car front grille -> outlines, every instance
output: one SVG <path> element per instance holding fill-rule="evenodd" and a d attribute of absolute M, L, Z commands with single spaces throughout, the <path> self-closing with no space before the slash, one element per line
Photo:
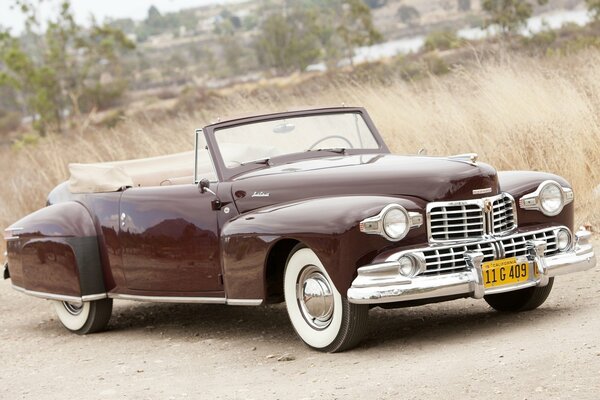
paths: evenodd
<path fill-rule="evenodd" d="M 527 233 L 513 236 L 501 240 L 500 242 L 504 252 L 505 258 L 527 255 L 526 242 L 532 240 L 544 240 L 547 245 L 545 256 L 550 256 L 558 253 L 556 234 L 554 230 L 547 230 L 534 233 Z"/>
<path fill-rule="evenodd" d="M 476 251 L 484 254 L 484 262 L 493 261 L 495 252 L 493 244 L 489 242 L 487 243 L 479 243 L 471 245 L 426 249 L 423 253 L 425 257 L 426 265 L 426 269 L 423 275 L 433 275 L 443 273 L 455 272 L 466 269 L 466 263 L 464 257 L 464 253 L 468 251 Z"/>
<path fill-rule="evenodd" d="M 496 234 L 509 231 L 516 227 L 516 222 L 514 206 L 514 202 L 512 198 L 505 194 L 504 194 L 499 198 L 495 199 L 492 204 L 493 204 L 491 219 L 492 220 L 491 227 L 493 233 Z"/>
<path fill-rule="evenodd" d="M 437 246 L 421 250 L 425 258 L 426 266 L 425 271 L 420 275 L 438 275 L 446 273 L 457 272 L 466 270 L 467 266 L 464 256 L 465 252 L 470 251 L 481 252 L 484 256 L 483 262 L 488 262 L 500 258 L 509 258 L 527 255 L 527 241 L 534 240 L 544 240 L 547 244 L 547 248 L 545 252 L 545 256 L 549 256 L 557 254 L 558 252 L 555 228 L 528 233 L 518 234 L 506 238 L 493 241 L 481 242 L 465 245 Z"/>
<path fill-rule="evenodd" d="M 465 205 L 444 205 L 432 207 L 429 214 L 430 222 L 430 237 L 435 240 L 452 240 L 467 239 L 473 237 L 482 237 L 485 231 L 485 225 L 483 209 L 478 204 L 467 204 Z"/>
<path fill-rule="evenodd" d="M 427 208 L 427 218 L 429 239 L 433 242 L 456 241 L 461 241 L 473 239 L 481 239 L 485 235 L 503 234 L 514 230 L 517 226 L 515 203 L 510 195 L 504 193 L 497 196 L 486 198 L 462 201 L 430 203 Z"/>

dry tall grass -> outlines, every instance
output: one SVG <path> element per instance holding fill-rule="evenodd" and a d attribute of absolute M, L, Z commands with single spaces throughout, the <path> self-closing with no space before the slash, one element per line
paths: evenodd
<path fill-rule="evenodd" d="M 255 98 L 243 93 L 230 95 L 217 106 L 222 116 L 278 111 L 301 106 L 361 105 L 367 108 L 395 153 L 414 153 L 423 146 L 434 156 L 470 152 L 479 153 L 481 159 L 501 169 L 528 169 L 550 171 L 564 176 L 575 186 L 577 222 L 600 223 L 599 198 L 592 195 L 592 188 L 600 185 L 600 68 L 600 52 L 595 51 L 558 59 L 504 59 L 413 84 L 399 81 L 387 86 L 351 82 L 327 88 L 310 96 L 294 97 L 274 92 Z M 129 120 L 112 130 L 89 129 L 81 134 L 49 138 L 20 150 L 2 149 L 0 155 L 4 163 L 2 195 L 0 199 L 0 226 L 4 227 L 18 218 L 42 206 L 49 190 L 67 177 L 67 163 L 72 162 L 94 162 L 150 156 L 192 149 L 194 129 L 218 117 L 198 109 L 197 113 L 152 122 L 148 119 Z"/>

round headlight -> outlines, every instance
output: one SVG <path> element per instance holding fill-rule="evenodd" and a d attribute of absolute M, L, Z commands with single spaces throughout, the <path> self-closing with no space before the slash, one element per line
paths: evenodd
<path fill-rule="evenodd" d="M 569 247 L 571 240 L 571 236 L 568 230 L 564 229 L 560 229 L 557 233 L 557 247 L 559 251 L 563 251 L 567 249 Z"/>
<path fill-rule="evenodd" d="M 407 256 L 403 256 L 398 260 L 399 266 L 399 273 L 406 277 L 411 277 L 415 275 L 416 273 L 416 269 L 417 265 L 415 261 L 412 257 Z"/>
<path fill-rule="evenodd" d="M 408 232 L 410 227 L 408 214 L 406 210 L 400 206 L 396 206 L 398 207 L 390 208 L 385 214 L 383 220 L 383 226 L 385 233 L 390 239 L 395 240 L 399 240 L 405 237 Z"/>
<path fill-rule="evenodd" d="M 550 216 L 554 216 L 560 213 L 564 205 L 562 189 L 556 184 L 552 183 L 547 183 L 541 190 L 539 194 L 539 198 L 540 204 L 541 209 L 544 214 Z"/>

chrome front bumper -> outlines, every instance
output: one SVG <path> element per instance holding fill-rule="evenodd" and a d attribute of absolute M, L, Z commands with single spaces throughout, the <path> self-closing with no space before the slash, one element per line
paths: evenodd
<path fill-rule="evenodd" d="M 367 265 L 358 269 L 358 274 L 347 293 L 348 299 L 351 303 L 360 304 L 375 304 L 430 299 L 441 297 L 462 296 L 466 297 L 481 298 L 487 294 L 492 294 L 516 290 L 534 286 L 546 286 L 550 277 L 592 269 L 596 264 L 596 257 L 593 247 L 590 242 L 591 234 L 583 230 L 576 233 L 576 240 L 571 249 L 561 253 L 547 257 L 543 256 L 546 246 L 545 241 L 533 240 L 527 243 L 528 252 L 527 259 L 532 270 L 530 280 L 516 284 L 486 289 L 483 282 L 482 264 L 483 254 L 478 252 L 467 252 L 465 256 L 467 267 L 465 271 L 429 276 L 418 276 L 411 278 L 404 277 L 399 272 L 399 264 L 393 260 L 378 264 Z"/>

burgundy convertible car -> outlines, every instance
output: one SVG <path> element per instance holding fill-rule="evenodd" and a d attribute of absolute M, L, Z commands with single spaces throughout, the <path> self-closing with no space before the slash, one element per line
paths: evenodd
<path fill-rule="evenodd" d="M 555 276 L 594 268 L 596 260 L 588 231 L 574 232 L 574 192 L 565 178 L 543 172 L 499 171 L 477 160 L 476 154 L 442 157 L 392 155 L 364 109 L 343 107 L 280 113 L 219 122 L 196 132 L 196 152 L 120 162 L 70 165 L 71 178 L 50 192 L 46 207 L 21 219 L 6 230 L 7 258 L 4 273 L 16 290 L 53 301 L 60 320 L 66 328 L 81 335 L 105 329 L 110 318 L 113 299 L 165 302 L 204 303 L 256 306 L 284 301 L 294 330 L 309 347 L 334 353 L 356 346 L 368 327 L 367 315 L 371 307 L 404 307 L 468 297 L 483 299 L 497 311 L 514 312 L 538 308 L 549 296 Z"/>

